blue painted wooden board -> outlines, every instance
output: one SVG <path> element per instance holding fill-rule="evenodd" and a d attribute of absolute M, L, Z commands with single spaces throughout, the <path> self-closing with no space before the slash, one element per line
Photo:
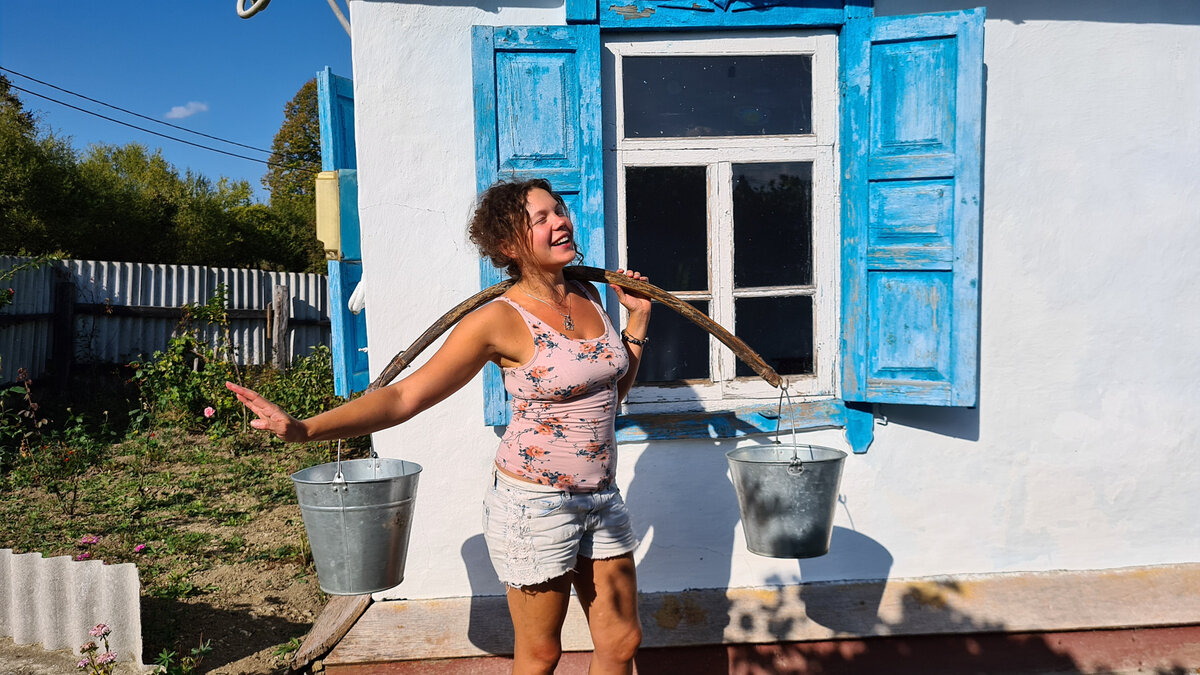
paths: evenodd
<path fill-rule="evenodd" d="M 598 18 L 601 26 L 608 29 L 632 30 L 777 27 L 829 27 L 841 25 L 846 20 L 846 9 L 841 0 L 600 0 Z"/>
<path fill-rule="evenodd" d="M 801 431 L 829 428 L 844 428 L 847 441 L 855 453 L 865 452 L 873 439 L 874 416 L 869 406 L 864 407 L 839 400 L 817 400 L 784 405 L 781 412 L 778 404 L 753 405 L 715 412 L 709 411 L 620 415 L 616 421 L 617 442 L 641 442 L 659 440 L 698 438 L 737 438 L 779 432 L 781 441 L 788 442 L 788 433 L 793 429 Z"/>
<path fill-rule="evenodd" d="M 362 349 L 366 344 L 365 311 L 354 315 L 347 310 L 347 301 L 362 277 L 362 266 L 359 262 L 327 260 L 331 329 L 331 336 L 335 393 L 340 396 L 347 396 L 351 393 L 365 390 L 369 384 L 368 355 Z"/>
<path fill-rule="evenodd" d="M 353 169 L 340 169 L 338 173 L 340 232 L 340 238 L 341 256 L 343 260 L 354 261 L 361 261 L 361 233 L 358 210 L 358 194 L 357 171 Z"/>
<path fill-rule="evenodd" d="M 603 267 L 605 260 L 601 134 L 599 26 L 593 25 L 505 27 L 475 26 L 472 32 L 472 48 L 476 129 L 476 163 L 477 189 L 481 192 L 498 180 L 524 180 L 537 177 L 546 178 L 565 200 L 575 227 L 575 236 L 585 254 L 584 264 Z M 488 425 L 507 425 L 509 412 L 499 370 L 490 364 L 484 370 L 485 420 Z M 503 273 L 485 260 L 481 262 L 481 284 L 484 288 L 502 280 Z"/>
<path fill-rule="evenodd" d="M 982 144 L 982 9 L 942 14 L 848 20 L 840 40 L 843 96 L 843 398 L 848 401 L 974 406 L 978 389 L 978 286 Z"/>
<path fill-rule="evenodd" d="M 342 260 L 327 261 L 333 369 L 336 393 L 341 396 L 364 390 L 369 384 L 365 312 L 355 315 L 348 310 L 347 301 L 362 277 L 360 224 L 358 210 L 352 80 L 335 75 L 327 68 L 317 73 L 319 114 L 323 171 L 339 171 L 339 205 Z"/>
<path fill-rule="evenodd" d="M 335 75 L 327 68 L 317 73 L 318 94 L 320 114 L 320 134 L 323 171 L 356 168 L 356 150 L 354 133 L 353 88 L 352 80 Z"/>

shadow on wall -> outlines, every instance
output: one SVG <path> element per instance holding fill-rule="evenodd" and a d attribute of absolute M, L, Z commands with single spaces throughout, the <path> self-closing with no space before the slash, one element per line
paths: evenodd
<path fill-rule="evenodd" d="M 883 404 L 877 404 L 876 414 L 886 419 L 888 424 L 893 424 L 920 429 L 940 435 L 971 441 L 979 441 L 980 421 L 979 408 L 958 408 L 934 406 Z"/>
<path fill-rule="evenodd" d="M 465 541 L 460 550 L 467 572 L 472 595 L 469 612 L 468 639 L 476 648 L 491 654 L 512 654 L 514 640 L 513 628 L 508 614 L 504 586 L 497 578 L 492 566 L 483 534 L 476 534 Z"/>
<path fill-rule="evenodd" d="M 1123 671 L 1128 664 L 1100 664 L 1086 649 L 1066 644 L 1060 634 L 1006 634 L 1006 624 L 974 617 L 955 608 L 968 590 L 952 579 L 909 585 L 903 596 L 887 598 L 886 593 L 893 557 L 877 540 L 848 528 L 834 527 L 829 555 L 795 561 L 796 572 L 767 580 L 778 592 L 726 594 L 738 512 L 732 487 L 717 490 L 713 484 L 690 490 L 652 489 L 652 479 L 662 480 L 674 465 L 669 457 L 645 455 L 639 465 L 641 487 L 631 486 L 629 500 L 659 518 L 638 525 L 648 547 L 638 569 L 661 573 L 687 563 L 689 556 L 706 577 L 705 590 L 643 595 L 642 620 L 648 634 L 668 635 L 667 643 L 698 645 L 688 649 L 642 648 L 635 659 L 639 672 L 705 675 L 799 673 L 876 673 L 923 675 L 930 672 L 1025 673 L 1102 673 Z M 513 637 L 502 586 L 494 576 L 482 534 L 466 540 L 461 549 L 472 589 L 468 636 L 474 646 L 490 654 L 511 654 Z M 824 627 L 840 639 L 815 642 L 783 642 L 805 621 Z M 723 472 L 724 453 L 689 453 L 708 476 Z M 1177 675 L 1194 672 L 1194 666 L 1157 666 L 1145 663 L 1137 672 Z M 1120 633 L 1107 638 L 1110 645 L 1120 642 L 1136 652 L 1138 637 Z M 821 583 L 818 579 L 863 579 L 859 582 Z M 724 546 L 719 552 L 712 547 L 715 533 Z M 864 633 L 885 636 L 859 639 Z M 678 508 L 663 509 L 667 501 Z"/>
<path fill-rule="evenodd" d="M 1087 2 L 1047 2 L 1043 0 L 1008 0 L 998 3 L 989 3 L 982 0 L 878 0 L 875 4 L 875 15 L 880 16 L 952 11 L 987 6 L 987 19 L 1022 23 L 1026 21 L 1079 21 L 1129 23 L 1200 24 L 1200 4 L 1192 0 L 1157 0 L 1149 2 L 1129 2 L 1121 0 L 1095 0 Z"/>

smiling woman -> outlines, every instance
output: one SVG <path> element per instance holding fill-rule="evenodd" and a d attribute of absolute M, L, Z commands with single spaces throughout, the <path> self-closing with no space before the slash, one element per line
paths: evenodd
<path fill-rule="evenodd" d="M 464 317 L 435 354 L 411 376 L 315 417 L 300 421 L 249 389 L 226 383 L 258 418 L 251 425 L 295 442 L 358 436 L 405 422 L 463 387 L 489 362 L 499 366 L 512 404 L 512 419 L 498 447 L 484 501 L 484 530 L 491 561 L 507 592 L 515 634 L 514 672 L 551 673 L 561 656 L 561 631 L 573 586 L 587 615 L 601 617 L 589 625 L 595 649 L 592 672 L 628 672 L 641 639 L 633 551 L 638 542 L 615 479 L 616 457 L 615 415 L 632 385 L 645 347 L 651 302 L 645 294 L 609 284 L 628 316 L 625 331 L 612 324 L 595 289 L 564 278 L 564 268 L 581 257 L 576 245 L 574 225 L 563 200 L 545 179 L 495 183 L 481 195 L 468 230 L 481 255 L 508 272 L 514 282 L 501 296 Z M 629 279 L 645 281 L 641 274 L 621 271 Z"/>

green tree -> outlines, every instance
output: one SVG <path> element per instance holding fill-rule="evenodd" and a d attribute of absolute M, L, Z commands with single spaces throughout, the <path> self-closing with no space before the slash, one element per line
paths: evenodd
<path fill-rule="evenodd" d="M 47 253 L 63 247 L 57 245 L 59 224 L 77 219 L 80 198 L 77 192 L 76 156 L 68 141 L 48 133 L 41 133 L 37 117 L 25 108 L 10 87 L 9 81 L 0 74 L 0 175 L 5 177 L 0 183 L 0 253 L 12 254 L 25 252 Z"/>
<path fill-rule="evenodd" d="M 287 254 L 305 260 L 308 271 L 325 272 L 325 265 L 321 246 L 316 238 L 315 197 L 315 177 L 321 167 L 320 136 L 317 84 L 315 78 L 305 82 L 284 108 L 284 120 L 273 141 L 270 167 L 262 180 L 263 185 L 270 193 L 270 207 L 280 218 L 274 236 L 283 241 L 294 241 Z"/>
<path fill-rule="evenodd" d="M 314 174 L 297 168 L 312 165 L 313 151 L 319 163 L 319 129 L 313 125 L 311 149 L 304 151 L 305 118 L 316 120 L 315 81 L 311 89 L 311 101 L 300 93 L 287 107 L 287 120 L 276 139 L 277 153 L 291 157 L 292 168 L 278 175 L 270 206 L 256 203 L 250 183 L 222 178 L 215 182 L 189 170 L 181 173 L 157 151 L 133 142 L 122 146 L 95 143 L 80 156 L 68 140 L 41 128 L 35 114 L 24 107 L 7 80 L 0 76 L 0 176 L 0 254 L 57 252 L 67 258 L 324 272 L 323 258 L 315 234 Z"/>

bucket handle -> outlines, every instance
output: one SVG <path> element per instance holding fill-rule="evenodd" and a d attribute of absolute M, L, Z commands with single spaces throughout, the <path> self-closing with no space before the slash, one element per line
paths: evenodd
<path fill-rule="evenodd" d="M 342 439 L 337 439 L 337 452 L 336 469 L 335 474 L 331 482 L 334 486 L 335 491 L 340 487 L 344 488 L 346 482 L 341 467 L 342 443 Z M 374 478 L 378 478 L 378 473 L 380 466 L 377 453 L 372 444 L 370 458 L 376 460 L 372 464 L 374 474 Z"/>
<path fill-rule="evenodd" d="M 775 444 L 781 444 L 779 438 L 780 427 L 782 423 L 782 409 L 785 396 L 792 415 L 791 433 L 792 437 L 792 456 L 787 471 L 790 475 L 797 476 L 804 472 L 804 463 L 799 457 L 797 451 L 800 446 L 797 436 L 797 429 L 798 425 L 795 416 L 796 409 L 790 397 L 787 385 L 780 387 L 780 394 L 778 408 L 776 417 Z M 808 449 L 811 461 L 816 461 L 811 444 L 804 444 Z"/>
<path fill-rule="evenodd" d="M 331 482 L 333 484 L 335 492 L 338 490 L 339 486 L 343 486 L 346 482 L 341 468 L 342 439 L 337 439 L 337 457 L 336 472 Z"/>

